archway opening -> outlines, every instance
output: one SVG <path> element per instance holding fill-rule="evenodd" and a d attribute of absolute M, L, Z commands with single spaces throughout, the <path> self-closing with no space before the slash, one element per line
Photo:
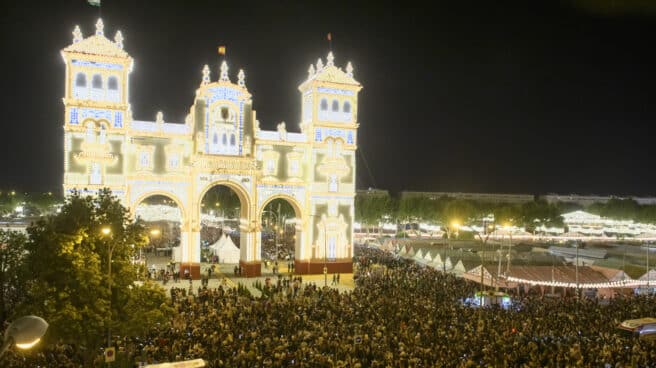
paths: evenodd
<path fill-rule="evenodd" d="M 300 218 L 300 214 L 290 202 L 283 198 L 275 198 L 266 204 L 260 214 L 261 232 L 261 257 L 263 264 L 262 272 L 273 274 L 293 272 L 297 246 L 301 242 L 297 233 L 297 225 Z"/>
<path fill-rule="evenodd" d="M 241 240 L 240 225 L 243 207 L 239 197 L 235 191 L 226 185 L 215 185 L 204 194 L 200 204 L 200 242 L 201 246 L 200 259 L 202 265 L 201 272 L 206 271 L 209 264 L 226 264 L 235 265 L 239 263 L 240 257 L 240 244 Z"/>
<path fill-rule="evenodd" d="M 145 222 L 149 239 L 147 246 L 142 249 L 139 258 L 144 276 L 159 280 L 169 279 L 177 269 L 177 265 L 181 257 L 181 234 L 182 212 L 177 203 L 166 195 L 152 195 L 140 200 L 135 209 L 135 217 Z"/>

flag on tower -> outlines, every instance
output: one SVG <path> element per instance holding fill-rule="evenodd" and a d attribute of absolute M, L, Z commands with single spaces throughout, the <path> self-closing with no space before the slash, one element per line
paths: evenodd
<path fill-rule="evenodd" d="M 218 49 L 218 54 L 221 55 L 225 55 L 226 53 L 226 47 L 224 46 L 219 46 Z"/>
<path fill-rule="evenodd" d="M 101 5 L 101 0 L 87 0 L 89 4 L 93 6 L 100 7 Z"/>

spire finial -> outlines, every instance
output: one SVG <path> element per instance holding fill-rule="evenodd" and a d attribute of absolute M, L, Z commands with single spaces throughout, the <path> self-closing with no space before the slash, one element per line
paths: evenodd
<path fill-rule="evenodd" d="M 241 69 L 240 68 L 238 75 L 238 85 L 241 87 L 245 87 L 245 75 L 243 70 Z"/>
<path fill-rule="evenodd" d="M 308 78 L 311 78 L 315 73 L 315 69 L 313 64 L 310 64 L 310 66 L 308 70 Z"/>
<path fill-rule="evenodd" d="M 114 39 L 117 46 L 118 47 L 121 49 L 123 49 L 123 41 L 124 39 L 120 30 L 116 32 Z"/>
<path fill-rule="evenodd" d="M 346 68 L 347 76 L 351 77 L 352 79 L 353 75 L 353 67 L 350 61 L 347 64 Z"/>
<path fill-rule="evenodd" d="M 210 81 L 210 70 L 207 64 L 205 64 L 202 71 L 202 76 L 203 74 L 201 85 L 207 85 Z"/>
<path fill-rule="evenodd" d="M 83 38 L 82 32 L 81 31 L 79 25 L 76 25 L 73 32 L 72 33 L 74 37 L 73 38 L 73 43 L 76 43 L 82 40 Z"/>
<path fill-rule="evenodd" d="M 160 124 L 164 122 L 163 116 L 163 112 L 162 111 L 158 111 L 156 115 L 156 123 L 158 123 Z"/>
<path fill-rule="evenodd" d="M 317 62 L 317 64 L 316 68 L 317 72 L 320 72 L 323 68 L 323 63 L 321 58 L 319 58 Z"/>
<path fill-rule="evenodd" d="M 334 56 L 331 50 L 328 54 L 327 58 L 327 62 L 326 66 L 334 66 Z"/>
<path fill-rule="evenodd" d="M 226 61 L 224 60 L 221 65 L 220 68 L 221 73 L 220 74 L 220 81 L 223 81 L 230 82 L 228 75 L 228 67 Z"/>
<path fill-rule="evenodd" d="M 104 24 L 101 18 L 99 18 L 96 24 L 96 35 L 104 35 Z"/>

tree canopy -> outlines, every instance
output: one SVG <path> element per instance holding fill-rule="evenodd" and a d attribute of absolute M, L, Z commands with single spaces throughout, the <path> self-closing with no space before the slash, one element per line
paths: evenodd
<path fill-rule="evenodd" d="M 28 237 L 25 243 L 26 258 L 24 265 L 31 278 L 26 286 L 26 301 L 22 308 L 22 312 L 41 316 L 50 323 L 49 334 L 59 340 L 82 345 L 92 350 L 102 345 L 110 320 L 113 331 L 125 334 L 135 330 L 135 318 L 146 317 L 150 320 L 158 319 L 158 313 L 147 315 L 143 310 L 144 306 L 154 307 L 160 305 L 164 294 L 162 289 L 137 287 L 134 283 L 137 278 L 137 268 L 132 261 L 136 251 L 147 243 L 146 230 L 142 222 L 130 220 L 128 210 L 106 189 L 101 191 L 95 196 L 83 196 L 75 192 L 67 198 L 59 213 L 42 219 L 28 228 Z M 111 256 L 111 281 L 108 273 Z M 109 228 L 109 233 L 103 233 L 102 228 Z M 163 316 L 167 310 L 161 310 Z"/>

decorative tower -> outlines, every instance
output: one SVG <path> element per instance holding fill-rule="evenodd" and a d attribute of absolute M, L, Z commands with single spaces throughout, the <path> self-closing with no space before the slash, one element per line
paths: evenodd
<path fill-rule="evenodd" d="M 61 54 L 66 65 L 65 94 L 63 101 L 65 108 L 64 129 L 65 133 L 64 180 L 64 191 L 66 195 L 73 190 L 93 192 L 102 187 L 109 187 L 118 196 L 123 199 L 125 195 L 124 168 L 125 126 L 129 119 L 128 86 L 128 78 L 134 61 L 123 49 L 123 35 L 118 31 L 113 42 L 106 37 L 103 23 L 100 18 L 96 24 L 95 33 L 85 39 L 78 25 L 73 32 L 73 43 L 62 50 Z"/>
<path fill-rule="evenodd" d="M 308 234 L 311 250 L 309 259 L 297 261 L 297 266 L 306 273 L 335 272 L 352 272 L 354 204 L 356 169 L 355 152 L 357 148 L 357 96 L 362 87 L 353 77 L 352 64 L 348 63 L 346 72 L 334 65 L 334 56 L 330 51 L 325 66 L 320 58 L 315 66 L 310 65 L 308 79 L 299 86 L 302 102 L 301 130 L 309 136 L 312 143 L 312 161 L 313 168 L 309 181 L 313 183 L 310 193 L 310 208 Z"/>

